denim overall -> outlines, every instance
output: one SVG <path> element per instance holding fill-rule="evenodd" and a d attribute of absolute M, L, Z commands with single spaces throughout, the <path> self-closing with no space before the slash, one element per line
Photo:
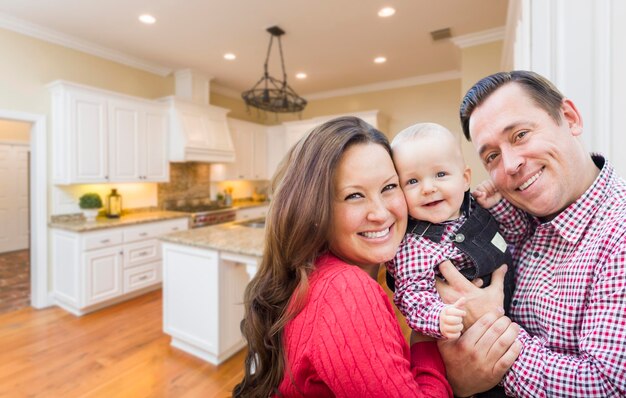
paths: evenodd
<path fill-rule="evenodd" d="M 456 232 L 452 244 L 470 258 L 474 266 L 459 271 L 470 281 L 480 277 L 483 281 L 483 287 L 490 285 L 492 272 L 503 264 L 507 264 L 508 268 L 504 282 L 504 312 L 509 313 L 514 286 L 514 274 L 511 254 L 509 249 L 498 231 L 498 224 L 488 211 L 478 205 L 467 190 L 461 209 L 466 216 L 466 220 Z M 410 217 L 407 227 L 407 233 L 423 236 L 439 244 L 445 229 L 445 225 L 416 220 Z M 395 292 L 395 282 L 392 276 L 388 272 L 386 276 L 387 286 Z"/>
<path fill-rule="evenodd" d="M 508 264 L 508 269 L 504 281 L 504 304 L 505 314 L 509 313 L 514 287 L 514 272 L 511 252 L 507 246 L 502 246 L 503 239 L 499 233 L 497 223 L 488 211 L 476 203 L 469 191 L 466 191 L 461 209 L 467 219 L 456 232 L 452 243 L 467 256 L 471 259 L 474 266 L 459 271 L 469 280 L 480 278 L 484 281 L 482 287 L 490 285 L 492 272 L 503 264 Z M 417 220 L 409 217 L 407 232 L 428 238 L 434 242 L 439 243 L 445 230 L 445 225 L 438 224 Z M 502 386 L 496 386 L 489 390 L 474 395 L 478 398 L 492 398 L 507 397 Z M 387 271 L 386 276 L 386 283 L 391 290 L 395 292 L 395 280 Z"/>

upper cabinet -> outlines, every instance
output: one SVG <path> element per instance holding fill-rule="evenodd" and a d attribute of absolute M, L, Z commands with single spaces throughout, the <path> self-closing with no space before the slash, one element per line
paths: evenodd
<path fill-rule="evenodd" d="M 265 180 L 269 179 L 268 170 L 268 156 L 267 127 L 262 125 L 229 118 L 228 124 L 234 144 L 235 163 L 213 164 L 211 168 L 211 179 L 215 181 L 234 180 Z"/>
<path fill-rule="evenodd" d="M 161 182 L 169 180 L 169 165 L 167 157 L 167 109 L 165 105 L 154 101 L 137 98 L 71 83 L 60 81 L 50 84 L 52 96 L 53 166 L 53 183 L 60 184 L 103 183 L 114 182 Z"/>
<path fill-rule="evenodd" d="M 304 120 L 289 122 L 285 122 L 279 126 L 272 126 L 267 131 L 268 137 L 267 168 L 267 172 L 270 178 L 275 172 L 277 167 L 288 151 L 301 139 L 309 133 L 312 129 L 321 124 L 334 118 L 341 116 L 355 116 L 360 118 L 374 127 L 384 132 L 387 128 L 386 121 L 379 111 L 374 110 L 370 111 L 356 112 L 348 114 L 323 116 Z"/>

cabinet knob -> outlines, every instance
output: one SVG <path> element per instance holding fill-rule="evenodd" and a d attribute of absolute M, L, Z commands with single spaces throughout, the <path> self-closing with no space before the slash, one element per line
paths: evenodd
<path fill-rule="evenodd" d="M 110 242 L 110 239 L 105 239 L 100 241 L 101 244 L 105 244 Z"/>
<path fill-rule="evenodd" d="M 123 250 L 122 250 L 118 253 L 121 255 L 123 255 Z"/>
<path fill-rule="evenodd" d="M 148 233 L 144 232 L 139 234 L 141 235 L 139 236 L 142 236 L 143 237 L 148 235 Z"/>

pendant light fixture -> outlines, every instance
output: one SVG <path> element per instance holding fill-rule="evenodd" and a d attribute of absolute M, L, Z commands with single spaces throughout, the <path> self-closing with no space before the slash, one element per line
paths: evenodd
<path fill-rule="evenodd" d="M 251 89 L 243 92 L 242 97 L 248 107 L 254 107 L 264 111 L 279 113 L 300 112 L 304 109 L 307 104 L 306 100 L 298 95 L 287 83 L 287 75 L 285 71 L 284 61 L 281 42 L 281 36 L 286 33 L 278 26 L 274 26 L 266 29 L 271 35 L 266 58 L 264 65 L 264 75 Z M 268 68 L 268 64 L 274 38 L 277 38 L 283 75 L 283 80 L 277 79 L 269 75 Z"/>

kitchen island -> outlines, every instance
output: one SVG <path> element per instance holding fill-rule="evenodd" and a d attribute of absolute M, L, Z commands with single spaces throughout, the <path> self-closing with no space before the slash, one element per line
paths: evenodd
<path fill-rule="evenodd" d="M 240 324 L 244 314 L 243 299 L 245 289 L 250 279 L 255 273 L 263 252 L 264 230 L 261 223 L 246 221 L 206 227 L 170 234 L 162 238 L 163 262 L 163 312 L 164 332 L 172 337 L 171 345 L 211 363 L 217 365 L 244 347 L 245 343 L 240 331 Z"/>

